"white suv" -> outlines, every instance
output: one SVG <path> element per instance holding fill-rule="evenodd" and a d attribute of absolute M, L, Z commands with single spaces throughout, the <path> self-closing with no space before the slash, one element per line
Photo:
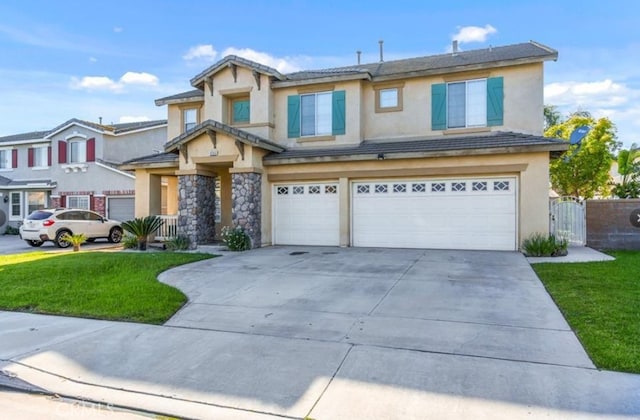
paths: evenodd
<path fill-rule="evenodd" d="M 60 248 L 68 248 L 71 244 L 63 239 L 66 234 L 84 234 L 90 243 L 99 238 L 105 238 L 112 243 L 119 243 L 122 238 L 123 232 L 120 222 L 104 218 L 99 214 L 88 210 L 59 208 L 57 209 L 46 209 L 33 211 L 24 221 L 20 229 L 20 237 L 33 247 L 39 247 L 46 241 L 51 241 Z"/>

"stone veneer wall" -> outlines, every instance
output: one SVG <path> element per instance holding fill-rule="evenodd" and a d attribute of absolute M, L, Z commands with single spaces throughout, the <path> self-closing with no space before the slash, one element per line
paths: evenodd
<path fill-rule="evenodd" d="M 587 246 L 598 249 L 640 249 L 640 228 L 633 225 L 631 219 L 632 214 L 636 215 L 634 221 L 638 223 L 636 210 L 640 210 L 640 199 L 617 199 L 615 200 L 587 200 L 586 205 Z"/>
<path fill-rule="evenodd" d="M 189 237 L 191 249 L 196 248 L 198 244 L 204 244 L 213 242 L 215 238 L 215 177 L 211 177 L 200 175 L 180 175 L 178 178 L 179 200 L 178 217 L 178 234 Z"/>
<path fill-rule="evenodd" d="M 257 248 L 261 246 L 261 188 L 262 176 L 258 173 L 232 173 L 232 220 L 233 226 L 241 227 L 248 234 L 251 239 L 252 248 Z"/>

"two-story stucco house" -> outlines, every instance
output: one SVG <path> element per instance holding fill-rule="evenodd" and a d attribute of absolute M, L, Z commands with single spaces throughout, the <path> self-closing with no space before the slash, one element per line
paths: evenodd
<path fill-rule="evenodd" d="M 17 226 L 31 211 L 46 207 L 70 207 L 91 209 L 116 220 L 128 220 L 134 217 L 134 199 L 135 177 L 133 173 L 120 170 L 117 166 L 128 159 L 162 149 L 166 140 L 167 124 L 165 120 L 123 124 L 103 125 L 81 120 L 72 119 L 49 131 L 24 133 L 0 138 L 0 232 L 4 232 L 6 225 Z"/>
<path fill-rule="evenodd" d="M 543 62 L 557 59 L 557 51 L 533 41 L 516 45 L 321 70 L 282 74 L 274 69 L 236 56 L 227 56 L 190 80 L 195 90 L 156 100 L 168 108 L 168 139 L 164 153 L 128 161 L 122 168 L 136 170 L 136 215 L 160 214 L 160 179 L 170 178 L 170 196 L 177 198 L 178 229 L 195 243 L 212 242 L 220 225 L 240 226 L 249 233 L 254 247 L 273 244 L 381 247 L 407 247 L 516 250 L 526 236 L 536 232 L 548 232 L 548 166 L 551 155 L 567 149 L 563 142 L 543 137 Z M 219 215 L 216 227 L 215 181 L 219 181 Z"/>

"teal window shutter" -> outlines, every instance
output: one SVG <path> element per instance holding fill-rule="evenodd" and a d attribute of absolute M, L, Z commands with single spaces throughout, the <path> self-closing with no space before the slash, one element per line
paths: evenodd
<path fill-rule="evenodd" d="M 300 95 L 292 95 L 288 97 L 288 138 L 295 138 L 300 137 Z"/>
<path fill-rule="evenodd" d="M 250 123 L 250 100 L 237 100 L 233 102 L 233 123 Z"/>
<path fill-rule="evenodd" d="M 503 77 L 487 78 L 487 126 L 494 126 L 503 125 L 503 100 L 504 96 L 503 87 Z"/>
<path fill-rule="evenodd" d="M 447 88 L 445 82 L 440 84 L 435 84 L 431 85 L 431 126 L 432 130 L 442 130 L 446 129 L 446 106 Z"/>
<path fill-rule="evenodd" d="M 332 98 L 332 135 L 341 135 L 345 134 L 346 130 L 345 111 L 345 101 L 346 91 L 334 91 Z"/>

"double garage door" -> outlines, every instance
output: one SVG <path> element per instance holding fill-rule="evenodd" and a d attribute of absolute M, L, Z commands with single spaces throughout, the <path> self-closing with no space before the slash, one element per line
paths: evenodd
<path fill-rule="evenodd" d="M 516 177 L 501 178 L 436 179 L 414 180 L 383 180 L 352 183 L 350 194 L 351 242 L 353 246 L 363 247 L 425 248 L 440 249 L 516 250 Z M 339 206 L 337 184 L 292 184 L 274 186 L 274 244 L 323 245 L 339 245 Z"/>

